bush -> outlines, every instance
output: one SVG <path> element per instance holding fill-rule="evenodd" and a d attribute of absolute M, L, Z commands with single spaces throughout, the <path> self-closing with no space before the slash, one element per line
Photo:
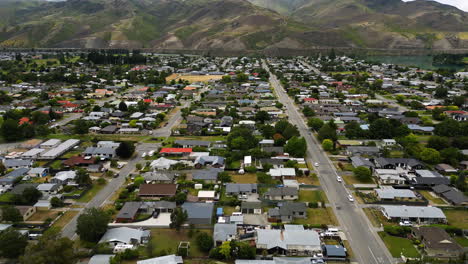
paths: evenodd
<path fill-rule="evenodd" d="M 308 207 L 311 208 L 318 208 L 318 203 L 316 202 L 309 202 Z"/>
<path fill-rule="evenodd" d="M 245 171 L 249 173 L 255 173 L 257 170 L 255 166 L 248 166 L 250 167 L 245 167 Z"/>
<path fill-rule="evenodd" d="M 384 231 L 390 235 L 395 236 L 404 237 L 411 232 L 411 228 L 410 227 L 396 226 L 385 226 L 384 229 Z"/>

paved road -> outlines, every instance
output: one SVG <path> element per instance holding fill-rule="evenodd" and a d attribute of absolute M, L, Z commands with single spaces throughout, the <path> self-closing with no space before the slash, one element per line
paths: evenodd
<path fill-rule="evenodd" d="M 361 209 L 357 207 L 355 203 L 349 201 L 347 196 L 350 192 L 343 184 L 336 181 L 337 173 L 335 167 L 321 149 L 320 145 L 317 141 L 310 133 L 310 131 L 296 107 L 285 91 L 276 77 L 271 73 L 270 81 L 281 103 L 286 106 L 290 122 L 297 126 L 301 134 L 307 140 L 307 160 L 313 164 L 317 162 L 319 165 L 317 174 L 321 182 L 322 189 L 325 191 L 332 207 L 343 230 L 348 238 L 357 261 L 363 264 L 390 264 L 396 262 L 389 253 L 386 247 L 378 236 L 369 220 Z M 269 71 L 269 69 L 264 60 L 263 67 Z"/>
<path fill-rule="evenodd" d="M 134 157 L 130 159 L 126 165 L 120 170 L 119 177 L 111 179 L 105 187 L 89 202 L 83 208 L 62 230 L 62 235 L 72 239 L 76 238 L 76 226 L 79 215 L 87 208 L 100 207 L 106 204 L 111 197 L 116 193 L 125 182 L 127 176 L 134 171 L 136 164 L 144 160 L 141 156 L 143 152 L 148 152 L 151 150 L 156 150 L 160 147 L 160 143 L 143 143 L 137 145 Z M 170 136 L 172 127 L 181 121 L 181 114 L 179 109 L 168 121 L 168 125 L 162 128 L 156 129 L 153 135 L 157 135 L 161 137 L 166 137 Z"/>

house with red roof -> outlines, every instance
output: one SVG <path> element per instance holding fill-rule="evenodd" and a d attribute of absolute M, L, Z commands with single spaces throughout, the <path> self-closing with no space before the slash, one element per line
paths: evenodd
<path fill-rule="evenodd" d="M 162 148 L 159 153 L 162 155 L 188 155 L 192 153 L 192 148 Z"/>
<path fill-rule="evenodd" d="M 304 98 L 303 101 L 304 103 L 311 104 L 318 104 L 319 102 L 319 100 L 315 98 Z"/>
<path fill-rule="evenodd" d="M 19 119 L 19 123 L 17 124 L 22 125 L 26 123 L 32 124 L 32 121 L 29 121 L 31 120 L 27 117 L 23 117 Z"/>

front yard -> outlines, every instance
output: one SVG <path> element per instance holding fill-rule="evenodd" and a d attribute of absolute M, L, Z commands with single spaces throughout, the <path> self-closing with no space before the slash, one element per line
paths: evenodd
<path fill-rule="evenodd" d="M 444 214 L 446 215 L 448 223 L 452 226 L 462 229 L 468 229 L 468 212 L 467 210 L 463 210 L 447 209 L 448 210 L 444 210 Z"/>
<path fill-rule="evenodd" d="M 382 213 L 380 210 L 373 208 L 363 208 L 363 210 L 370 221 L 375 227 L 381 227 L 381 225 L 387 226 L 388 225 L 396 225 L 396 223 L 390 222 L 388 220 Z"/>
<path fill-rule="evenodd" d="M 308 209 L 307 210 L 307 218 L 303 219 L 298 218 L 293 221 L 294 225 L 295 224 L 305 225 L 303 224 L 311 225 L 330 225 L 334 226 L 338 225 L 338 222 L 332 210 L 332 208 L 310 208 Z"/>
<path fill-rule="evenodd" d="M 402 256 L 403 254 L 405 257 L 412 258 L 416 258 L 420 257 L 420 254 L 413 244 L 412 241 L 406 238 L 400 237 L 392 236 L 384 232 L 378 232 L 379 235 L 382 239 L 392 255 L 392 256 L 397 258 Z"/>
<path fill-rule="evenodd" d="M 27 218 L 28 223 L 29 221 L 34 222 L 44 222 L 48 219 L 52 220 L 55 219 L 60 212 L 55 210 L 40 210 L 35 213 L 28 219 Z"/>
<path fill-rule="evenodd" d="M 89 202 L 102 188 L 106 185 L 101 185 L 94 181 L 91 189 L 88 190 L 81 198 L 77 199 L 77 202 Z"/>
<path fill-rule="evenodd" d="M 310 202 L 314 203 L 319 202 L 323 202 L 328 203 L 328 201 L 327 197 L 323 191 L 319 190 L 307 190 L 301 189 L 299 192 L 299 201 L 302 202 Z"/>
<path fill-rule="evenodd" d="M 66 211 L 52 226 L 52 227 L 60 229 L 60 230 L 72 220 L 79 212 L 80 211 L 72 210 L 68 210 L 70 211 Z"/>
<path fill-rule="evenodd" d="M 444 205 L 448 204 L 442 199 L 438 197 L 433 196 L 431 192 L 424 190 L 420 190 L 422 191 L 418 191 L 422 196 L 431 202 L 431 204 Z"/>

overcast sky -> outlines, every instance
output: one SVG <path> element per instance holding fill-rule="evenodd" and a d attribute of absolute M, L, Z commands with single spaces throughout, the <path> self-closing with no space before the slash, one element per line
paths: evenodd
<path fill-rule="evenodd" d="M 468 12 L 468 0 L 433 0 L 444 4 L 445 4 L 454 6 L 460 9 L 466 11 L 464 12 Z M 414 1 L 412 0 L 402 0 L 406 2 L 410 1 Z"/>

